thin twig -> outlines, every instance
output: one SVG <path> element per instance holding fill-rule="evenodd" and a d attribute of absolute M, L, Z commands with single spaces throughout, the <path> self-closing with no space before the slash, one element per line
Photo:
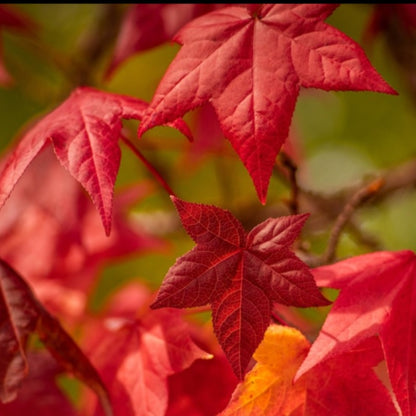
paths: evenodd
<path fill-rule="evenodd" d="M 149 171 L 162 186 L 168 193 L 170 195 L 176 196 L 175 195 L 175 194 L 171 188 L 160 174 L 153 166 L 144 156 L 125 135 L 121 134 L 121 138 L 123 142 L 124 143 L 132 150 L 135 155 L 139 158 Z"/>
<path fill-rule="evenodd" d="M 354 194 L 349 202 L 345 206 L 342 212 L 338 216 L 332 229 L 329 240 L 326 252 L 324 253 L 323 260 L 324 263 L 329 263 L 333 261 L 335 257 L 336 250 L 342 231 L 349 221 L 356 209 L 377 192 L 384 184 L 384 179 L 377 179 L 359 190 Z"/>
<path fill-rule="evenodd" d="M 289 209 L 292 214 L 299 214 L 299 203 L 298 199 L 299 195 L 299 188 L 297 180 L 297 167 L 293 160 L 284 152 L 280 152 L 280 157 L 283 165 L 286 169 L 288 173 L 288 178 L 290 186 L 291 192 L 291 197 L 287 202 Z"/>

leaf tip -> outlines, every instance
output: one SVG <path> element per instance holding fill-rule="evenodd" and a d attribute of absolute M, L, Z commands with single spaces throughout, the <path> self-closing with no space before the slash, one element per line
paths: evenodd
<path fill-rule="evenodd" d="M 145 118 L 145 116 L 144 116 L 138 128 L 137 134 L 139 139 L 140 139 L 145 132 L 151 128 L 150 124 Z"/>
<path fill-rule="evenodd" d="M 102 220 L 103 224 L 103 225 L 105 232 L 106 237 L 109 237 L 111 233 L 112 224 L 111 217 L 103 216 Z"/>

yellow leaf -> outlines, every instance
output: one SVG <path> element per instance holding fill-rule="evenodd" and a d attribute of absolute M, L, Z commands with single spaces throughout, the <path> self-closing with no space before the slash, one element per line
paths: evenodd
<path fill-rule="evenodd" d="M 267 330 L 264 338 L 253 356 L 257 362 L 253 369 L 247 373 L 243 381 L 237 387 L 227 408 L 222 412 L 220 416 L 293 416 L 295 412 L 299 412 L 305 401 L 306 389 L 305 379 L 301 379 L 294 385 L 293 380 L 298 368 L 306 356 L 310 346 L 309 342 L 305 338 L 297 329 L 272 324 Z"/>

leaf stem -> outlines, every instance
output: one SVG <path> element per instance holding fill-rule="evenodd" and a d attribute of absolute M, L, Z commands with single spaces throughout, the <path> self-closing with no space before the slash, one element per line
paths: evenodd
<path fill-rule="evenodd" d="M 144 156 L 134 145 L 125 135 L 121 134 L 121 138 L 122 140 L 133 152 L 141 161 L 146 167 L 149 171 L 162 186 L 168 193 L 170 195 L 176 196 L 174 192 L 168 184 L 160 174 L 154 167 Z"/>
<path fill-rule="evenodd" d="M 287 323 L 280 317 L 276 311 L 272 311 L 271 313 L 271 317 L 274 323 L 279 324 L 283 326 L 287 326 Z"/>

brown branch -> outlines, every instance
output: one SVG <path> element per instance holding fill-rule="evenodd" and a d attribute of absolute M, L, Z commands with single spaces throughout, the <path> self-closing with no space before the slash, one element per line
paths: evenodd
<path fill-rule="evenodd" d="M 338 216 L 332 229 L 326 251 L 323 256 L 323 263 L 329 263 L 335 259 L 336 250 L 341 234 L 344 228 L 350 220 L 356 209 L 381 189 L 384 183 L 384 179 L 376 179 L 369 184 L 355 192 L 350 200 Z"/>

